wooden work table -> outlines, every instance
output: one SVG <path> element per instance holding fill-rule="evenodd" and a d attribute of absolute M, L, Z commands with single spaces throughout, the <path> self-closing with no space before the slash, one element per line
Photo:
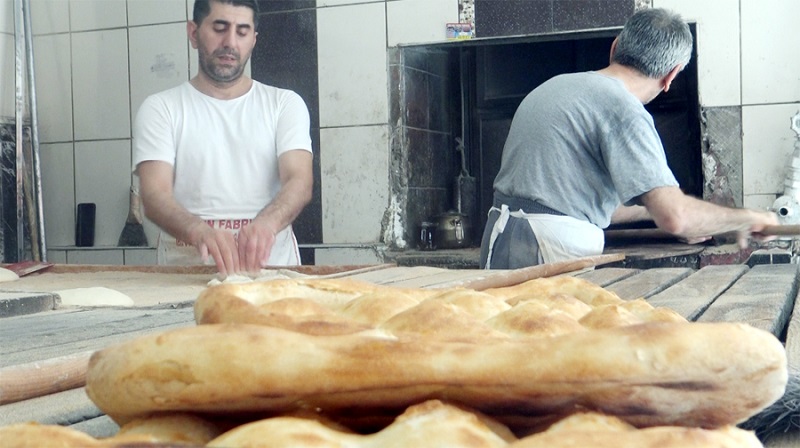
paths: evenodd
<path fill-rule="evenodd" d="M 559 270 L 524 274 L 548 276 L 563 274 L 581 277 L 616 293 L 623 299 L 645 298 L 653 306 L 670 308 L 692 321 L 743 322 L 772 333 L 785 342 L 791 371 L 800 373 L 800 313 L 794 313 L 798 286 L 798 264 L 757 265 L 751 268 L 745 265 L 713 265 L 698 269 L 679 267 L 640 269 L 603 266 L 604 260 L 594 269 L 589 266 L 572 266 Z M 180 300 L 165 300 L 160 303 L 128 308 L 80 308 L 60 309 L 0 319 L 0 387 L 14 367 L 59 362 L 68 378 L 71 369 L 77 373 L 92 352 L 117 342 L 131 339 L 146 333 L 193 325 L 193 297 L 181 297 Z M 0 425 L 24 421 L 68 425 L 97 437 L 113 435 L 118 428 L 85 395 L 80 385 L 37 397 L 0 405 Z M 383 266 L 329 270 L 326 275 L 344 276 L 382 284 L 411 287 L 443 287 L 457 284 L 493 286 L 499 281 L 517 283 L 526 280 L 517 273 L 498 271 L 493 278 L 488 278 L 485 270 L 451 270 L 429 267 L 402 267 L 387 265 Z M 764 445 L 770 448 L 796 446 L 800 441 L 800 429 L 771 438 Z M 0 388 L 0 404 L 4 396 Z M 200 280 L 191 278 L 193 285 Z"/>

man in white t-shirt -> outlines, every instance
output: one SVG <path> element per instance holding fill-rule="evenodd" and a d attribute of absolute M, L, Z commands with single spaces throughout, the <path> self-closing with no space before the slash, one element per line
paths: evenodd
<path fill-rule="evenodd" d="M 255 45 L 258 7 L 256 0 L 196 0 L 192 20 L 186 24 L 191 45 L 198 51 L 199 69 L 197 76 L 177 87 L 148 97 L 137 112 L 133 136 L 135 173 L 140 177 L 140 190 L 146 216 L 160 227 L 158 254 L 159 264 L 199 264 L 212 258 L 221 275 L 257 272 L 266 265 L 300 265 L 299 252 L 291 224 L 311 199 L 313 183 L 309 112 L 303 100 L 295 92 L 264 85 L 242 74 Z"/>

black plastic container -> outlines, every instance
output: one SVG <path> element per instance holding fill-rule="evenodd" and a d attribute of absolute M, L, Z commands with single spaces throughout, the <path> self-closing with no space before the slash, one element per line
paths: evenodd
<path fill-rule="evenodd" d="M 96 204 L 92 203 L 82 203 L 77 205 L 77 209 L 75 233 L 75 245 L 79 247 L 89 247 L 94 246 L 95 232 Z"/>

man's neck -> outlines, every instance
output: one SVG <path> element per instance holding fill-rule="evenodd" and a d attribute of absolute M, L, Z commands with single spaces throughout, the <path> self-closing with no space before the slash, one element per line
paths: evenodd
<path fill-rule="evenodd" d="M 204 94 L 217 99 L 225 100 L 237 98 L 247 93 L 250 89 L 252 85 L 252 79 L 243 75 L 234 81 L 227 83 L 218 83 L 211 80 L 205 76 L 199 74 L 189 81 L 197 90 Z"/>
<path fill-rule="evenodd" d="M 650 78 L 636 70 L 616 63 L 613 63 L 607 67 L 598 71 L 598 73 L 617 79 L 623 82 L 627 90 L 644 104 L 646 104 L 651 101 L 663 90 L 660 81 L 656 79 Z"/>

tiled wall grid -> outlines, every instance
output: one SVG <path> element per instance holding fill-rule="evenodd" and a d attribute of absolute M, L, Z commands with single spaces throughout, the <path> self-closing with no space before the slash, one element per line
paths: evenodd
<path fill-rule="evenodd" d="M 32 7 L 46 233 L 52 260 L 73 262 L 126 263 L 124 250 L 113 250 L 127 215 L 131 152 L 131 121 L 144 96 L 187 80 L 195 72 L 195 56 L 186 40 L 185 25 L 193 0 L 33 0 Z M 390 60 L 391 50 L 397 45 L 445 41 L 445 23 L 459 21 L 459 0 L 316 0 L 318 59 L 323 244 L 372 244 L 405 233 L 394 227 L 406 224 L 394 221 L 396 203 L 389 185 L 391 162 Z M 796 137 L 789 127 L 791 117 L 800 110 L 800 63 L 792 37 L 800 24 L 800 1 L 774 0 L 766 3 L 755 0 L 652 0 L 652 6 L 672 8 L 697 23 L 700 102 L 704 109 L 741 110 L 744 206 L 767 208 L 783 191 L 783 181 Z M 0 116 L 14 116 L 14 33 L 13 0 L 0 1 Z M 84 201 L 97 203 L 96 247 L 89 256 L 70 249 L 74 242 L 75 205 Z M 369 249 L 340 249 L 316 254 L 318 264 L 380 261 L 379 253 Z M 157 230 L 146 222 L 147 235 L 153 245 Z M 477 10 L 476 29 L 480 37 L 480 14 Z M 131 253 L 130 259 L 150 258 Z"/>

